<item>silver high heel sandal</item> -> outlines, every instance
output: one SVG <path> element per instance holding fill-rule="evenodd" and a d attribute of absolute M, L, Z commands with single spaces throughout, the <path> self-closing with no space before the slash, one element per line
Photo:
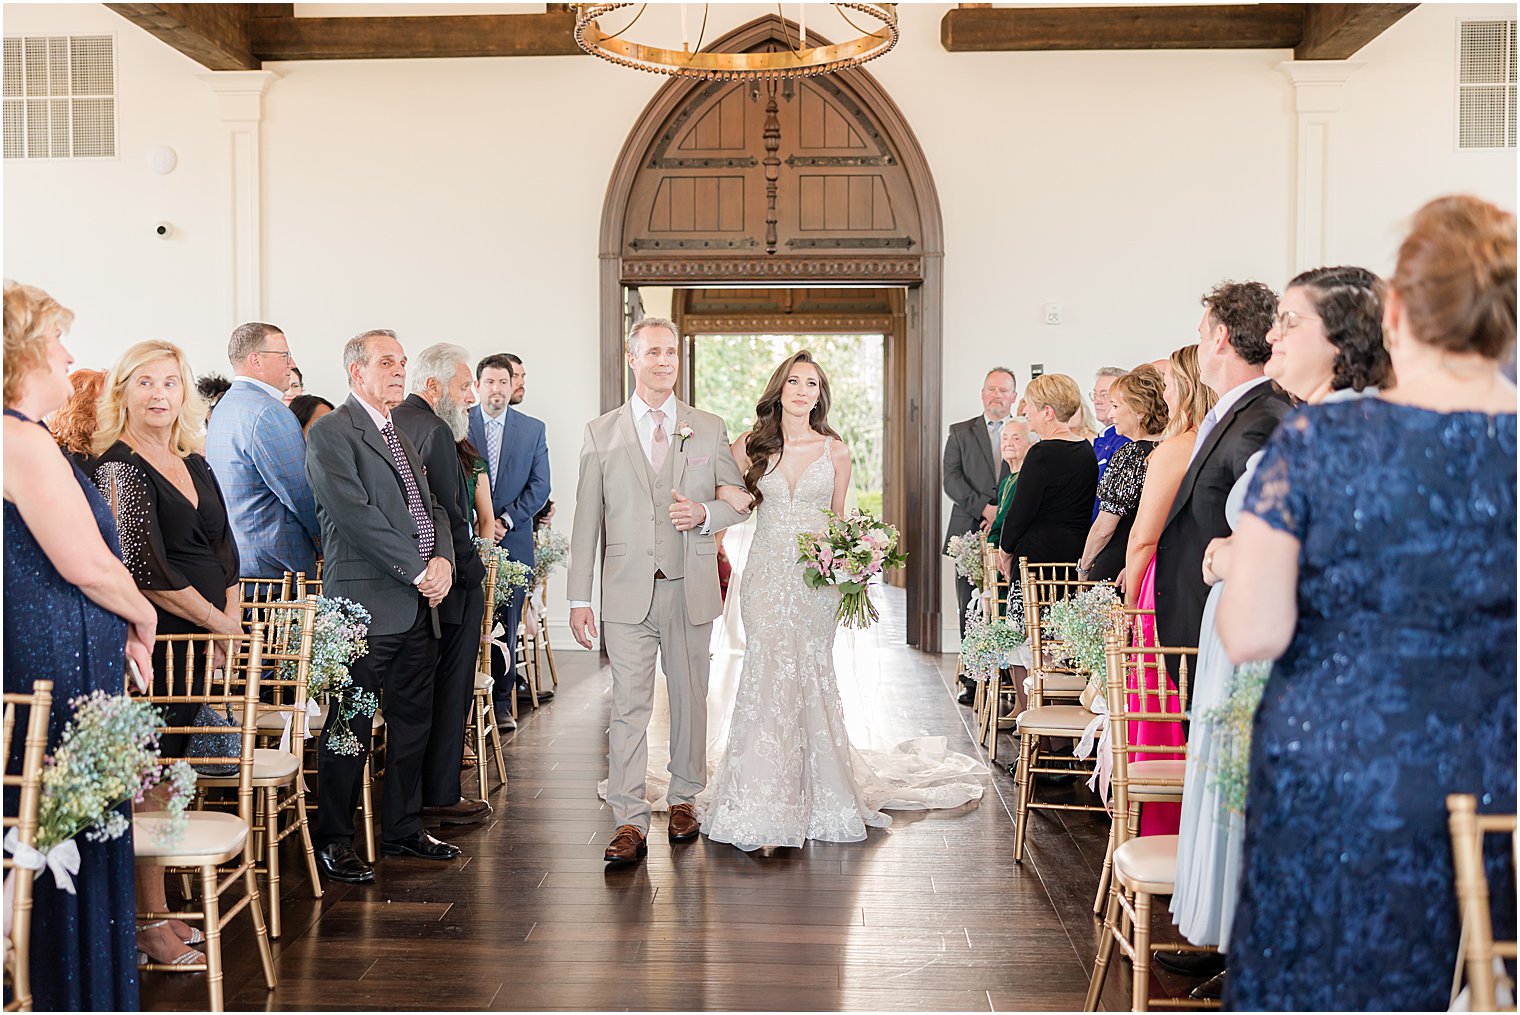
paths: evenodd
<path fill-rule="evenodd" d="M 137 960 L 139 968 L 155 965 L 182 966 L 204 962 L 206 958 L 204 954 L 190 947 L 189 949 L 168 962 L 157 962 L 147 952 L 138 949 Z M 168 919 L 138 925 L 137 932 L 153 930 L 168 924 Z M 190 940 L 185 944 L 190 945 L 199 943 L 205 940 L 203 933 L 197 928 L 192 928 Z"/>

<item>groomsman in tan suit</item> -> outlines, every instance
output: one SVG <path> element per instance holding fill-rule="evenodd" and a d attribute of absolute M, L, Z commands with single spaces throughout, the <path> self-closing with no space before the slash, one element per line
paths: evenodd
<path fill-rule="evenodd" d="M 607 799 L 618 826 L 603 858 L 610 863 L 632 863 L 646 854 L 651 808 L 645 796 L 648 755 L 647 729 L 652 714 L 657 655 L 666 673 L 670 704 L 670 841 L 690 841 L 700 832 L 692 803 L 706 782 L 706 704 L 711 626 L 722 610 L 713 533 L 742 520 L 744 513 L 718 498 L 719 490 L 742 502 L 743 484 L 722 419 L 679 402 L 673 395 L 679 364 L 679 338 L 671 321 L 647 316 L 632 327 L 627 344 L 628 362 L 636 378 L 635 394 L 622 406 L 587 424 L 580 462 L 569 571 L 570 624 L 577 642 L 590 649 L 598 633 L 591 601 L 596 550 L 604 528 L 606 541 L 602 565 L 602 618 L 613 681 Z"/>

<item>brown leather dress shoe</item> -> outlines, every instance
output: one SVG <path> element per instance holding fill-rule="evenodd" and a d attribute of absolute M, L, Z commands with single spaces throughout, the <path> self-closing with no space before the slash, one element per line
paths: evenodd
<path fill-rule="evenodd" d="M 612 864 L 633 863 L 645 856 L 647 852 L 646 836 L 634 825 L 621 825 L 617 829 L 604 854 L 604 861 Z"/>
<path fill-rule="evenodd" d="M 696 838 L 700 831 L 700 825 L 695 815 L 693 804 L 683 803 L 672 806 L 669 813 L 668 828 L 669 840 L 674 843 L 690 841 Z"/>
<path fill-rule="evenodd" d="M 483 821 L 491 815 L 492 809 L 487 801 L 476 799 L 462 799 L 453 804 L 444 806 L 425 806 L 422 810 L 422 815 L 425 819 L 436 820 L 445 825 L 475 824 Z"/>

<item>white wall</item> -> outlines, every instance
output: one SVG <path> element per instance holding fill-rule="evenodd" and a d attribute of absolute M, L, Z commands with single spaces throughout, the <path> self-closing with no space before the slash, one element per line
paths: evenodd
<path fill-rule="evenodd" d="M 1222 278 L 1259 278 L 1280 287 L 1291 270 L 1296 123 L 1292 85 L 1276 68 L 1290 52 L 946 53 L 937 40 L 945 4 L 902 4 L 899 49 L 870 66 L 912 123 L 936 177 L 945 225 L 945 425 L 976 413 L 981 372 L 993 361 L 1014 366 L 1024 383 L 1031 361 L 1086 379 L 1097 366 L 1149 360 L 1193 339 L 1200 293 Z M 607 181 L 626 132 L 663 80 L 582 57 L 421 61 L 344 61 L 272 64 L 263 131 L 263 317 L 286 327 L 311 390 L 333 397 L 344 392 L 338 353 L 345 338 L 367 327 L 394 327 L 411 350 L 445 338 L 482 354 L 514 350 L 530 368 L 525 409 L 548 422 L 556 502 L 569 512 L 581 425 L 597 412 L 597 231 Z M 113 33 L 118 37 L 120 159 L 105 162 L 4 164 L 4 274 L 48 288 L 80 316 L 69 341 L 81 365 L 105 366 L 126 343 L 153 336 L 184 343 L 199 370 L 225 370 L 224 341 L 230 326 L 225 134 L 202 68 L 99 5 L 4 5 L 5 34 Z M 1514 6 L 1424 4 L 1361 52 L 1333 130 L 1325 236 L 1327 259 L 1388 269 L 1403 219 L 1428 197 L 1463 189 L 1514 207 L 1516 154 L 1454 151 L 1454 27 L 1460 17 L 1513 18 Z M 714 35 L 772 10 L 760 4 L 714 5 Z M 181 164 L 169 177 L 150 174 L 144 154 L 157 143 L 175 147 Z M 674 6 L 652 8 L 638 30 L 679 32 Z M 1045 302 L 1063 304 L 1062 326 L 1040 323 Z M 844 34 L 820 3 L 816 31 Z M 170 241 L 150 234 L 159 219 L 176 224 Z M 953 596 L 947 595 L 946 629 L 954 628 Z"/>

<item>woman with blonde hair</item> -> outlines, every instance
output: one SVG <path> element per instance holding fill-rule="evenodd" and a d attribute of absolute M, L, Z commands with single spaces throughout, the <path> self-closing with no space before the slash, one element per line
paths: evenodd
<path fill-rule="evenodd" d="M 1147 364 L 1114 380 L 1109 390 L 1115 432 L 1128 440 L 1115 451 L 1098 484 L 1099 513 L 1088 534 L 1078 568 L 1079 578 L 1112 582 L 1125 567 L 1128 540 L 1147 473 L 1149 456 L 1157 447 L 1168 424 L 1169 414 L 1164 395 L 1165 382 L 1159 371 Z"/>
<path fill-rule="evenodd" d="M 60 340 L 74 315 L 40 289 L 7 281 L 4 286 L 4 688 L 7 693 L 30 693 L 38 679 L 54 682 L 48 741 L 52 751 L 73 714 L 73 700 L 96 691 L 120 695 L 128 658 L 143 675 L 149 671 L 156 616 L 118 557 L 116 528 L 109 510 L 82 472 L 67 459 L 40 421 L 70 398 L 69 353 Z M 73 894 L 49 884 L 33 894 L 30 971 L 35 1010 L 137 1010 L 138 1004 L 133 888 L 136 879 L 131 831 L 112 842 L 93 842 L 78 836 L 79 862 Z M 19 774 L 23 745 L 17 737 L 6 760 L 6 773 Z M 17 790 L 5 790 L 5 813 L 17 814 Z M 17 729 L 26 729 L 27 716 L 16 716 Z"/>
<path fill-rule="evenodd" d="M 1097 482 L 1097 461 L 1091 445 L 1067 422 L 1080 415 L 1082 396 L 1076 382 L 1065 374 L 1045 374 L 1030 380 L 1023 397 L 1030 431 L 1041 439 L 1028 450 L 999 538 L 1000 566 L 1015 584 L 1011 564 L 1020 556 L 1032 562 L 1074 562 L 1079 558 L 1090 523 Z"/>
<path fill-rule="evenodd" d="M 207 407 L 196 391 L 192 372 L 181 350 L 166 341 L 144 341 L 129 348 L 108 374 L 98 410 L 99 429 L 94 441 L 93 480 L 116 514 L 125 562 L 137 585 L 155 606 L 160 634 L 236 634 L 242 631 L 239 589 L 239 556 L 219 486 L 200 450 Z M 183 923 L 171 921 L 148 926 L 162 938 L 143 945 L 149 957 L 178 964 L 204 961 L 202 954 L 182 946 L 173 952 L 174 937 L 185 944 L 197 939 Z M 161 912 L 166 908 L 163 879 L 151 876 L 139 884 L 139 904 L 146 911 Z M 198 707 L 192 704 L 164 706 L 168 725 L 190 726 Z M 152 658 L 155 693 L 166 693 L 165 648 L 159 645 Z M 159 747 L 164 757 L 185 756 L 186 734 L 162 736 Z"/>
<path fill-rule="evenodd" d="M 60 408 L 50 415 L 44 421 L 53 434 L 56 441 L 73 462 L 86 469 L 92 454 L 92 442 L 96 429 L 96 403 L 102 391 L 105 377 L 104 371 L 81 369 L 72 373 L 69 378 L 73 393 Z"/>

